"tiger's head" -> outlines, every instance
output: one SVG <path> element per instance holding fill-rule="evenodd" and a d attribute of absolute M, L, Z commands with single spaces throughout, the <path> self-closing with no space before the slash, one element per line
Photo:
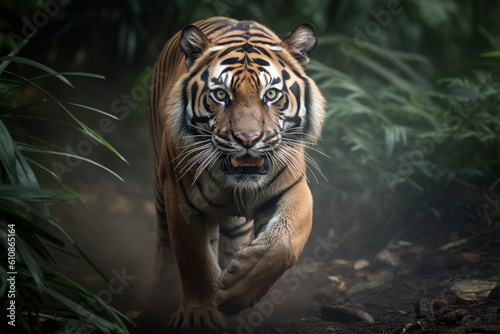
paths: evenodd
<path fill-rule="evenodd" d="M 316 142 L 320 135 L 324 116 L 324 99 L 316 85 L 305 73 L 310 53 L 317 45 L 317 38 L 313 27 L 308 24 L 299 25 L 283 42 L 267 28 L 253 21 L 243 21 L 234 24 L 224 25 L 205 34 L 198 27 L 191 25 L 184 28 L 181 34 L 179 45 L 185 57 L 186 73 L 174 88 L 173 112 L 169 127 L 170 133 L 178 139 L 179 159 L 184 164 L 179 172 L 195 171 L 195 180 L 204 171 L 209 170 L 223 182 L 223 186 L 241 188 L 256 188 L 264 186 L 283 168 L 295 168 L 297 159 L 304 159 L 304 147 Z"/>

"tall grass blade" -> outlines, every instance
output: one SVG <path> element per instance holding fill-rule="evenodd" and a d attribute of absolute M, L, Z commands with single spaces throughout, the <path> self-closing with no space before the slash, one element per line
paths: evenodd
<path fill-rule="evenodd" d="M 48 73 L 52 75 L 60 80 L 67 85 L 76 90 L 72 83 L 65 77 L 47 66 L 31 59 L 18 56 L 2 56 L 1 58 L 0 56 L 0 61 L 2 61 L 13 62 L 32 66 Z"/>
<path fill-rule="evenodd" d="M 64 152 L 51 151 L 51 150 L 37 148 L 26 146 L 22 146 L 19 148 L 23 151 L 38 153 L 44 153 L 48 154 L 61 156 L 68 157 L 84 161 L 91 164 L 96 166 L 106 171 L 114 176 L 120 180 L 123 181 L 123 179 L 116 173 L 110 169 L 101 164 L 98 163 L 88 158 L 80 156 L 75 154 Z"/>

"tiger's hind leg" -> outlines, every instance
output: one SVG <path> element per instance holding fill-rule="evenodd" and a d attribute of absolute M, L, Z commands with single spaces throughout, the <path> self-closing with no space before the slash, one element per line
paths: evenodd
<path fill-rule="evenodd" d="M 225 220 L 221 222 L 219 232 L 219 243 L 218 247 L 219 255 L 219 265 L 222 270 L 226 269 L 232 259 L 237 251 L 250 243 L 253 238 L 253 227 L 254 225 L 253 220 L 247 221 L 245 217 L 232 216 L 228 216 Z"/>

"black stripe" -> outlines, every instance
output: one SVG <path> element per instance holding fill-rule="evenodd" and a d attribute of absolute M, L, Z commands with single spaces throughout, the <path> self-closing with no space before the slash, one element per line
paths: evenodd
<path fill-rule="evenodd" d="M 264 67 L 258 67 L 259 72 L 263 72 L 268 74 L 270 77 L 271 75 L 268 70 Z"/>
<path fill-rule="evenodd" d="M 172 162 L 173 160 L 173 159 L 168 148 L 168 146 L 166 151 L 168 160 L 168 161 Z M 168 164 L 170 167 L 172 177 L 175 177 L 174 168 L 173 163 L 170 163 Z"/>
<path fill-rule="evenodd" d="M 204 216 L 205 214 L 202 210 L 195 206 L 194 204 L 187 195 L 187 193 L 183 184 L 182 180 L 177 181 L 180 185 L 182 192 L 187 204 L 191 209 L 195 211 L 195 214 L 200 216 Z"/>
<path fill-rule="evenodd" d="M 224 205 L 212 202 L 210 198 L 205 194 L 201 185 L 199 181 L 196 181 L 196 184 L 201 195 L 204 201 L 211 206 L 216 207 L 221 207 Z"/>
<path fill-rule="evenodd" d="M 156 212 L 157 218 L 157 224 L 160 229 L 164 230 L 168 230 L 168 227 L 166 218 L 166 214 L 165 210 L 164 210 L 157 208 Z"/>
<path fill-rule="evenodd" d="M 198 83 L 196 81 L 192 84 L 191 89 L 191 106 L 193 114 L 197 116 L 196 113 L 197 107 L 196 107 L 198 87 Z"/>
<path fill-rule="evenodd" d="M 230 23 L 226 20 L 219 20 L 215 21 L 209 23 L 212 25 L 217 24 L 221 24 L 210 30 L 205 33 L 206 36 L 209 36 L 218 31 L 226 28 L 230 26 Z M 209 26 L 205 27 L 208 28 L 208 27 Z"/>
<path fill-rule="evenodd" d="M 209 71 L 208 68 L 204 70 L 200 77 L 201 79 L 205 84 L 205 85 L 208 84 Z"/>
<path fill-rule="evenodd" d="M 226 257 L 230 257 L 234 256 L 234 252 L 233 252 L 225 251 L 227 252 L 222 252 L 222 254 Z"/>
<path fill-rule="evenodd" d="M 264 34 L 256 33 L 252 33 L 250 36 L 250 38 L 252 38 L 251 42 L 254 43 L 261 43 L 270 44 L 274 44 L 276 43 L 275 40 L 272 39 L 271 36 Z M 260 40 L 254 40 L 254 38 L 261 38 L 268 39 L 271 41 L 269 42 L 264 42 Z"/>
<path fill-rule="evenodd" d="M 230 234 L 236 231 L 247 224 L 248 222 L 245 220 L 244 222 L 238 225 L 228 228 L 220 228 L 220 233 L 225 234 Z"/>
<path fill-rule="evenodd" d="M 270 85 L 275 85 L 280 83 L 281 82 L 281 78 L 277 77 L 278 78 L 274 78 L 271 82 Z"/>
<path fill-rule="evenodd" d="M 250 76 L 250 80 L 252 81 L 255 88 L 258 88 L 260 86 L 260 82 L 258 78 L 258 73 L 257 73 L 253 70 L 249 68 L 248 67 L 247 72 Z"/>
<path fill-rule="evenodd" d="M 305 85 L 304 99 L 304 103 L 306 112 L 305 119 L 304 132 L 308 134 L 310 127 L 309 116 L 310 118 L 310 107 L 311 103 L 310 92 L 310 86 L 308 81 L 303 78 L 301 78 L 303 81 Z"/>
<path fill-rule="evenodd" d="M 298 116 L 285 116 L 283 119 L 284 123 L 288 122 L 289 123 L 293 123 L 296 124 L 292 127 L 300 127 L 301 125 L 302 119 Z"/>
<path fill-rule="evenodd" d="M 194 116 L 192 120 L 192 123 L 209 123 L 207 122 L 211 119 L 210 118 L 209 116 L 205 116 L 197 117 L 199 116 Z M 196 129 L 193 127 L 192 126 L 190 132 L 194 134 L 198 134 Z"/>
<path fill-rule="evenodd" d="M 193 135 L 194 135 L 198 134 L 194 127 L 190 126 L 188 122 L 187 108 L 188 102 L 187 92 L 187 88 L 190 78 L 188 78 L 183 82 L 182 99 L 184 113 L 183 122 L 182 121 L 183 130 Z M 194 115 L 194 109 L 193 111 L 193 117 Z"/>
<path fill-rule="evenodd" d="M 249 35 L 242 32 L 243 33 L 239 33 L 223 36 L 221 36 L 221 39 L 238 39 L 244 39 L 246 41 L 253 36 L 249 36 Z"/>
<path fill-rule="evenodd" d="M 154 184 L 155 199 L 157 203 L 160 202 L 158 203 L 164 204 L 164 198 L 159 194 L 162 194 L 162 191 L 158 175 L 157 177 L 154 178 L 155 186 Z"/>
<path fill-rule="evenodd" d="M 203 100 L 203 104 L 204 108 L 208 113 L 213 114 L 213 111 L 208 103 L 208 95 L 205 95 Z"/>
<path fill-rule="evenodd" d="M 225 73 L 233 70 L 237 67 L 231 67 L 230 66 L 226 67 L 220 74 L 219 77 L 220 77 Z"/>
<path fill-rule="evenodd" d="M 266 221 L 266 222 L 260 225 L 255 233 L 255 237 L 256 239 L 263 230 L 268 225 L 269 221 Z"/>
<path fill-rule="evenodd" d="M 156 206 L 155 204 L 156 210 L 156 215 L 159 226 L 165 222 L 166 222 L 166 216 L 165 205 L 164 200 L 158 200 L 158 196 L 159 197 L 156 193 L 157 193 L 155 190 L 155 197 L 157 197 L 156 202 Z"/>
<path fill-rule="evenodd" d="M 212 172 L 211 168 L 208 172 L 208 174 L 212 182 L 216 184 L 220 184 L 221 183 L 217 180 L 216 179 L 213 175 Z"/>
<path fill-rule="evenodd" d="M 215 137 L 215 139 L 218 145 L 221 147 L 228 149 L 232 149 L 235 148 L 231 145 L 226 144 L 219 139 L 219 137 Z M 222 138 L 221 136 L 220 138 Z"/>
<path fill-rule="evenodd" d="M 295 96 L 297 104 L 297 110 L 294 116 L 288 116 L 284 117 L 284 122 L 289 122 L 297 124 L 294 126 L 300 127 L 302 122 L 302 120 L 299 114 L 301 108 L 300 87 L 297 82 L 294 82 L 294 83 L 289 89 L 291 93 Z"/>
<path fill-rule="evenodd" d="M 237 233 L 229 233 L 226 231 L 222 231 L 222 230 L 219 232 L 228 238 L 233 240 L 246 235 L 252 231 L 253 227 L 254 226 L 250 226 L 249 228 Z"/>
<path fill-rule="evenodd" d="M 297 116 L 298 112 L 299 112 L 301 103 L 300 98 L 300 88 L 297 82 L 294 82 L 293 84 L 289 89 L 291 93 L 295 96 L 297 103 L 298 106 L 296 115 L 294 116 Z"/>
<path fill-rule="evenodd" d="M 248 32 L 250 29 L 260 31 L 266 34 L 268 33 L 268 32 L 259 26 L 254 23 L 256 22 L 250 21 L 241 21 L 236 24 L 235 24 L 231 30 L 233 31 L 238 30 L 242 30 L 246 32 Z"/>
<path fill-rule="evenodd" d="M 237 47 L 230 47 L 225 50 L 225 51 L 221 53 L 219 57 L 221 58 L 225 56 L 230 53 L 239 48 L 239 46 L 235 46 Z"/>
<path fill-rule="evenodd" d="M 239 75 L 245 71 L 241 69 L 240 69 L 238 70 L 233 73 L 233 77 L 235 77 Z"/>
<path fill-rule="evenodd" d="M 244 59 L 240 59 L 239 57 L 231 57 L 233 58 L 228 58 L 224 60 L 219 64 L 222 65 L 229 65 L 240 64 L 244 64 Z"/>
<path fill-rule="evenodd" d="M 268 187 L 275 182 L 278 178 L 287 168 L 287 166 L 285 166 L 277 173 L 276 174 L 267 185 L 267 187 Z"/>
<path fill-rule="evenodd" d="M 258 53 L 255 49 L 253 45 L 248 43 L 246 43 L 241 46 L 241 47 L 238 51 L 238 52 L 249 53 Z"/>
<path fill-rule="evenodd" d="M 213 19 L 207 20 L 203 22 L 199 25 L 199 28 L 203 30 L 204 29 L 209 27 L 213 25 L 217 25 L 222 24 L 231 25 L 231 20 L 226 18 L 222 18 L 220 19 Z"/>
<path fill-rule="evenodd" d="M 170 243 L 170 237 L 168 235 L 165 237 L 161 235 L 160 236 L 160 232 L 158 229 L 157 234 L 157 235 L 159 239 L 159 241 L 166 243 Z"/>
<path fill-rule="evenodd" d="M 271 58 L 271 56 L 268 51 L 264 48 L 257 46 L 254 47 L 266 56 Z"/>
<path fill-rule="evenodd" d="M 219 42 L 218 41 L 217 46 L 222 46 L 230 44 L 239 43 L 243 43 L 245 42 L 244 38 L 243 40 L 231 40 L 223 42 Z M 239 46 L 234 46 L 236 47 L 231 47 L 234 48 L 239 48 Z M 223 39 L 226 39 L 226 37 L 223 37 Z M 222 54 L 221 55 L 222 57 Z"/>
<path fill-rule="evenodd" d="M 286 188 L 282 190 L 264 202 L 260 207 L 256 209 L 255 214 L 261 213 L 266 211 L 276 206 L 279 201 L 285 194 L 302 180 L 304 176 L 303 175 L 297 179 L 295 182 Z"/>
<path fill-rule="evenodd" d="M 269 39 L 271 40 L 255 40 L 253 38 L 250 42 L 252 43 L 261 44 L 272 46 L 276 46 L 276 44 L 275 40 Z"/>
<path fill-rule="evenodd" d="M 232 85 L 233 89 L 238 87 L 239 84 L 242 79 L 239 75 L 244 71 L 240 69 L 240 70 L 235 71 L 233 75 L 233 80 Z"/>
<path fill-rule="evenodd" d="M 289 99 L 288 95 L 284 94 L 285 100 L 285 104 L 284 102 L 283 108 L 282 108 L 278 111 L 284 111 L 288 109 L 289 105 Z"/>

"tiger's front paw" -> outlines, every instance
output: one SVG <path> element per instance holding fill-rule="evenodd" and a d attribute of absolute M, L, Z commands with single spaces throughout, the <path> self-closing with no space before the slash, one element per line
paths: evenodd
<path fill-rule="evenodd" d="M 220 312 L 214 307 L 194 307 L 190 308 L 182 308 L 175 312 L 170 318 L 168 326 L 171 329 L 176 331 L 178 330 L 183 331 L 188 330 L 207 331 L 205 330 L 214 331 L 220 329 L 225 326 L 225 322 Z"/>
<path fill-rule="evenodd" d="M 228 267 L 222 274 L 218 282 L 216 302 L 219 310 L 225 314 L 232 315 L 237 313 L 246 308 L 251 306 L 264 296 L 275 282 L 293 263 L 290 256 L 285 255 L 282 248 L 279 250 L 274 247 L 266 247 L 263 245 L 250 245 L 238 251 Z"/>

